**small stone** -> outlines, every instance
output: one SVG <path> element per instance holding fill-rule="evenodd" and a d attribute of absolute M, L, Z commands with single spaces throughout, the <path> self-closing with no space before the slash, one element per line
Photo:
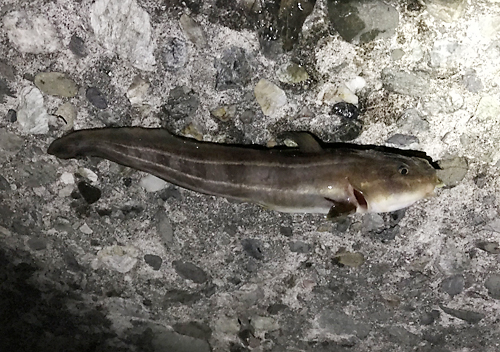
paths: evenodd
<path fill-rule="evenodd" d="M 109 106 L 105 97 L 99 89 L 95 87 L 89 87 L 86 91 L 86 97 L 89 102 L 96 107 L 100 109 L 105 109 Z"/>
<path fill-rule="evenodd" d="M 199 105 L 199 99 L 195 92 L 190 88 L 186 86 L 177 86 L 171 90 L 167 102 L 163 107 L 164 113 L 171 119 L 178 121 L 180 120 L 185 121 L 194 115 Z"/>
<path fill-rule="evenodd" d="M 201 268 L 190 262 L 185 262 L 178 260 L 171 262 L 174 268 L 178 275 L 185 279 L 187 279 L 199 284 L 206 282 L 208 280 L 208 276 Z"/>
<path fill-rule="evenodd" d="M 299 35 L 302 31 L 303 25 L 306 19 L 313 11 L 316 0 L 284 0 L 280 2 L 280 7 L 278 13 L 278 30 L 283 43 L 283 49 L 287 51 L 291 50 L 296 43 L 298 43 L 300 37 Z"/>
<path fill-rule="evenodd" d="M 186 42 L 182 39 L 175 37 L 168 37 L 165 44 L 161 49 L 161 61 L 166 71 L 175 71 L 181 68 L 186 64 L 188 57 L 188 50 Z"/>
<path fill-rule="evenodd" d="M 442 281 L 441 284 L 441 288 L 447 293 L 451 296 L 454 296 L 461 293 L 463 291 L 464 287 L 464 279 L 463 275 L 459 274 L 447 278 Z"/>
<path fill-rule="evenodd" d="M 182 135 L 186 136 L 191 137 L 199 141 L 202 141 L 203 139 L 203 135 L 193 123 L 191 123 L 185 127 L 181 132 Z"/>
<path fill-rule="evenodd" d="M 476 71 L 472 70 L 466 73 L 462 78 L 462 83 L 468 91 L 473 93 L 477 93 L 482 90 L 483 90 L 484 87 L 481 80 L 477 75 Z"/>
<path fill-rule="evenodd" d="M 11 190 L 11 187 L 6 178 L 1 175 L 0 176 L 0 191 L 7 191 Z M 1 160 L 0 162 L 1 164 Z"/>
<path fill-rule="evenodd" d="M 346 314 L 339 307 L 327 307 L 322 309 L 317 319 L 319 327 L 337 335 L 354 335 L 361 339 L 362 339 L 368 335 L 371 329 L 370 324 L 354 320 L 352 316 Z"/>
<path fill-rule="evenodd" d="M 107 246 L 100 250 L 97 254 L 97 263 L 95 261 L 91 266 L 95 269 L 99 268 L 98 262 L 102 263 L 111 269 L 123 274 L 131 271 L 136 264 L 137 260 L 138 251 L 135 247 L 131 246 L 122 246 L 117 245 L 113 246 Z"/>
<path fill-rule="evenodd" d="M 416 137 L 411 135 L 401 134 L 394 134 L 394 135 L 387 139 L 386 143 L 392 144 L 400 146 L 408 146 L 412 144 L 418 144 L 420 140 Z"/>
<path fill-rule="evenodd" d="M 307 253 L 311 251 L 312 250 L 312 246 L 308 243 L 307 243 L 300 241 L 293 241 L 288 243 L 289 247 L 291 252 L 300 253 Z"/>
<path fill-rule="evenodd" d="M 274 303 L 276 304 L 272 304 L 267 308 L 267 312 L 272 315 L 275 315 L 284 310 L 288 308 L 288 306 L 284 304 L 278 303 Z"/>
<path fill-rule="evenodd" d="M 165 188 L 159 195 L 162 200 L 165 201 L 169 200 L 171 198 L 175 199 L 180 200 L 182 199 L 182 195 L 178 187 L 174 186 L 170 186 L 170 187 Z"/>
<path fill-rule="evenodd" d="M 392 92 L 405 95 L 420 97 L 426 95 L 430 85 L 429 80 L 423 73 L 411 73 L 403 71 L 397 71 L 391 68 L 387 68 L 382 71 L 381 78 L 385 89 Z"/>
<path fill-rule="evenodd" d="M 78 229 L 83 233 L 89 235 L 91 235 L 93 232 L 93 230 L 88 226 L 89 225 L 85 223 Z"/>
<path fill-rule="evenodd" d="M 332 113 L 338 116 L 348 119 L 357 119 L 359 115 L 359 111 L 357 107 L 353 104 L 343 101 L 335 104 L 332 108 Z"/>
<path fill-rule="evenodd" d="M 64 120 L 65 124 L 64 126 L 64 130 L 72 130 L 74 126 L 74 122 L 77 116 L 77 114 L 75 106 L 69 102 L 66 102 L 59 106 L 55 113 L 55 115 L 60 117 Z"/>
<path fill-rule="evenodd" d="M 8 160 L 9 157 L 13 157 L 19 153 L 22 148 L 24 144 L 24 139 L 14 134 L 9 132 L 2 128 L 0 128 L 0 164 Z"/>
<path fill-rule="evenodd" d="M 4 103 L 5 101 L 5 96 L 15 97 L 14 91 L 10 88 L 8 82 L 7 83 L 4 79 L 0 78 L 0 103 Z"/>
<path fill-rule="evenodd" d="M 145 254 L 144 257 L 145 262 L 153 268 L 153 270 L 157 271 L 160 269 L 162 262 L 162 258 L 156 255 L 149 254 Z"/>
<path fill-rule="evenodd" d="M 84 181 L 80 181 L 77 186 L 80 193 L 85 200 L 88 204 L 92 204 L 96 202 L 100 199 L 101 195 L 101 191 L 99 188 L 95 187 Z"/>
<path fill-rule="evenodd" d="M 206 340 L 210 339 L 212 334 L 212 330 L 207 324 L 194 321 L 182 323 L 177 323 L 173 325 L 173 330 L 182 335 L 190 336 L 197 339 Z"/>
<path fill-rule="evenodd" d="M 297 84 L 308 80 L 309 76 L 306 70 L 301 66 L 297 64 L 293 63 L 287 63 L 289 64 L 284 64 L 279 67 L 277 71 L 277 76 L 280 81 L 281 82 L 289 84 Z"/>
<path fill-rule="evenodd" d="M 165 213 L 161 212 L 155 217 L 157 220 L 156 224 L 156 228 L 157 234 L 159 234 L 162 240 L 163 246 L 164 244 L 167 248 L 169 247 L 173 244 L 174 240 L 174 235 L 172 225 L 169 219 Z"/>
<path fill-rule="evenodd" d="M 454 309 L 443 306 L 439 307 L 446 313 L 460 319 L 470 323 L 475 324 L 482 320 L 485 316 L 483 313 L 480 313 L 468 310 Z"/>
<path fill-rule="evenodd" d="M 429 122 L 425 120 L 417 109 L 406 109 L 403 113 L 399 118 L 396 123 L 397 127 L 403 132 L 406 133 L 425 132 L 429 130 Z"/>
<path fill-rule="evenodd" d="M 275 331 L 279 329 L 280 327 L 278 323 L 275 319 L 276 318 L 261 316 L 256 316 L 252 318 L 252 324 L 255 329 L 256 332 L 266 332 Z"/>
<path fill-rule="evenodd" d="M 84 57 L 88 55 L 87 48 L 86 48 L 84 40 L 76 35 L 72 35 L 69 45 L 69 48 L 73 53 L 74 54 L 79 57 Z"/>
<path fill-rule="evenodd" d="M 180 18 L 179 22 L 182 29 L 187 38 L 195 45 L 200 48 L 206 46 L 207 42 L 205 34 L 201 27 L 195 22 L 192 18 L 185 14 L 183 14 Z"/>
<path fill-rule="evenodd" d="M 152 34 L 153 30 L 151 24 L 149 14 L 134 0 L 125 1 L 119 0 L 96 0 L 90 7 L 89 15 L 90 19 L 90 25 L 96 38 L 102 44 L 104 48 L 112 52 L 116 52 L 120 57 L 129 61 L 131 65 L 141 70 L 149 71 L 153 71 L 155 63 L 154 50 L 155 45 L 153 41 Z"/>
<path fill-rule="evenodd" d="M 4 16 L 3 21 L 5 31 L 9 39 L 17 50 L 24 53 L 41 54 L 53 53 L 60 49 L 60 41 L 55 27 L 44 16 L 34 16 L 23 11 L 12 11 Z"/>
<path fill-rule="evenodd" d="M 372 41 L 376 39 L 383 39 L 393 37 L 399 22 L 399 13 L 395 8 L 381 1 L 369 0 L 356 0 L 344 1 L 328 0 L 328 17 L 335 29 L 346 42 L 357 42 L 364 43 Z"/>
<path fill-rule="evenodd" d="M 427 7 L 427 11 L 433 16 L 445 22 L 449 23 L 455 21 L 463 15 L 468 0 L 427 0 L 426 3 Z"/>
<path fill-rule="evenodd" d="M 34 134 L 44 134 L 48 132 L 49 128 L 48 126 L 49 116 L 44 105 L 44 100 L 40 90 L 34 87 L 24 87 L 20 93 L 20 102 L 17 115 L 17 119 L 23 131 L 24 132 Z"/>
<path fill-rule="evenodd" d="M 64 172 L 61 176 L 60 178 L 62 183 L 67 184 L 65 185 L 74 184 L 75 182 L 75 180 L 73 174 L 68 172 Z"/>
<path fill-rule="evenodd" d="M 437 310 L 433 310 L 429 312 L 425 312 L 422 316 L 420 320 L 420 323 L 423 325 L 430 325 L 434 323 L 436 319 L 438 319 L 440 316 L 440 312 Z"/>
<path fill-rule="evenodd" d="M 35 238 L 30 238 L 27 242 L 28 246 L 33 250 L 37 251 L 46 249 L 47 245 L 47 243 L 45 239 L 37 237 L 33 237 Z"/>
<path fill-rule="evenodd" d="M 449 62 L 453 60 L 453 55 L 457 50 L 460 45 L 456 42 L 445 39 L 435 41 L 432 49 L 430 53 L 430 60 L 429 65 L 432 67 L 445 67 Z"/>
<path fill-rule="evenodd" d="M 462 157 L 454 157 L 456 158 L 445 159 L 438 161 L 438 164 L 441 169 L 436 171 L 439 178 L 445 185 L 449 187 L 453 187 L 457 185 L 462 181 L 466 174 L 468 170 L 468 163 L 466 158 Z"/>
<path fill-rule="evenodd" d="M 358 119 L 351 119 L 341 118 L 341 124 L 335 128 L 332 134 L 335 142 L 347 142 L 356 139 L 361 133 L 363 126 L 363 122 Z"/>
<path fill-rule="evenodd" d="M 236 111 L 236 107 L 237 106 L 233 105 L 228 106 L 226 105 L 227 106 L 222 106 L 212 110 L 211 112 L 212 116 L 216 117 L 217 118 L 222 122 L 226 122 L 230 120 L 235 117 Z"/>
<path fill-rule="evenodd" d="M 145 96 L 149 88 L 150 84 L 140 76 L 136 75 L 133 80 L 127 91 L 126 95 L 132 105 L 138 105 L 142 104 L 144 96 Z"/>
<path fill-rule="evenodd" d="M 96 173 L 95 173 L 91 170 L 87 168 L 78 168 L 78 174 L 94 183 L 95 183 L 98 181 L 98 177 Z"/>
<path fill-rule="evenodd" d="M 2 76 L 8 80 L 9 81 L 14 81 L 15 79 L 15 71 L 13 66 L 2 60 L 0 60 L 0 76 Z"/>
<path fill-rule="evenodd" d="M 500 299 L 500 274 L 499 274 L 494 273 L 489 275 L 484 284 L 488 291 L 488 293 L 492 298 L 496 299 Z"/>
<path fill-rule="evenodd" d="M 40 72 L 35 76 L 34 83 L 41 91 L 47 94 L 57 96 L 65 97 L 70 98 L 76 96 L 78 88 L 75 82 L 69 78 L 63 73 L 57 72 Z"/>
<path fill-rule="evenodd" d="M 498 242 L 494 241 L 482 241 L 475 243 L 476 247 L 491 254 L 500 254 L 500 246 Z"/>
<path fill-rule="evenodd" d="M 405 53 L 402 49 L 399 48 L 397 49 L 392 50 L 391 54 L 391 58 L 393 61 L 397 61 L 401 59 L 403 57 Z"/>
<path fill-rule="evenodd" d="M 335 263 L 341 266 L 347 266 L 351 267 L 356 268 L 360 266 L 364 263 L 364 258 L 363 254 L 359 253 L 355 253 L 342 250 L 334 256 L 333 261 Z"/>
<path fill-rule="evenodd" d="M 244 87 L 250 83 L 253 74 L 252 66 L 250 63 L 250 59 L 244 49 L 239 47 L 231 47 L 224 50 L 220 59 L 215 61 L 215 68 L 217 72 L 216 77 L 216 89 L 221 91 L 224 90 Z"/>
<path fill-rule="evenodd" d="M 246 238 L 241 241 L 242 246 L 244 251 L 249 255 L 254 258 L 259 260 L 264 258 L 261 241 L 256 239 Z"/>
<path fill-rule="evenodd" d="M 265 116 L 269 116 L 274 114 L 276 110 L 283 106 L 287 103 L 287 98 L 284 91 L 277 86 L 271 82 L 265 79 L 261 79 L 254 88 L 254 92 L 256 99 L 260 106 Z"/>
<path fill-rule="evenodd" d="M 291 237 L 293 235 L 293 231 L 291 227 L 281 226 L 280 229 L 280 234 L 286 237 Z"/>
<path fill-rule="evenodd" d="M 11 109 L 9 109 L 6 116 L 7 120 L 8 121 L 13 123 L 17 121 L 17 112 L 15 110 Z"/>

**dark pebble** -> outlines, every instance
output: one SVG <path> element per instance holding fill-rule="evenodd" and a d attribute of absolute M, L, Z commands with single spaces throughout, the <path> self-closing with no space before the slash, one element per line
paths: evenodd
<path fill-rule="evenodd" d="M 8 121 L 12 123 L 16 122 L 17 120 L 17 114 L 16 110 L 10 109 L 9 109 L 6 116 Z"/>
<path fill-rule="evenodd" d="M 153 268 L 153 270 L 157 270 L 156 271 L 160 269 L 162 262 L 162 258 L 156 255 L 148 254 L 147 253 L 144 257 L 145 262 Z"/>
<path fill-rule="evenodd" d="M 288 306 L 284 304 L 278 303 L 274 303 L 276 304 L 272 304 L 267 308 L 267 312 L 272 315 L 275 315 L 287 308 L 288 308 Z"/>
<path fill-rule="evenodd" d="M 442 281 L 441 284 L 442 289 L 447 293 L 452 296 L 459 294 L 463 291 L 464 287 L 464 280 L 463 275 L 459 274 L 447 278 Z"/>
<path fill-rule="evenodd" d="M 187 44 L 184 40 L 176 37 L 169 37 L 164 46 L 161 50 L 160 57 L 161 55 L 161 61 L 165 69 L 165 70 L 174 71 L 184 66 L 187 60 L 188 56 Z"/>
<path fill-rule="evenodd" d="M 290 227 L 281 226 L 280 229 L 280 234 L 286 237 L 291 237 L 293 235 L 292 228 Z"/>
<path fill-rule="evenodd" d="M 484 284 L 488 291 L 488 293 L 491 297 L 496 299 L 500 299 L 500 274 L 492 274 L 490 275 L 489 275 Z"/>
<path fill-rule="evenodd" d="M 172 187 L 174 186 L 166 188 L 159 192 L 159 197 L 164 201 L 166 201 L 171 198 L 179 200 L 183 199 L 181 193 L 177 187 Z"/>
<path fill-rule="evenodd" d="M 86 47 L 83 39 L 75 35 L 74 34 L 71 38 L 69 45 L 69 48 L 76 56 L 83 57 L 87 56 L 87 49 Z"/>
<path fill-rule="evenodd" d="M 420 320 L 420 323 L 423 325 L 430 325 L 434 323 L 439 317 L 440 316 L 440 312 L 437 310 L 432 310 L 429 312 L 425 312 L 422 316 Z"/>
<path fill-rule="evenodd" d="M 41 238 L 33 237 L 35 238 L 30 238 L 27 242 L 28 246 L 33 250 L 39 251 L 40 250 L 46 249 L 47 245 L 46 240 L 42 238 Z"/>
<path fill-rule="evenodd" d="M 202 295 L 198 292 L 192 292 L 181 290 L 176 289 L 172 289 L 167 291 L 164 297 L 163 305 L 167 309 L 172 303 L 191 304 L 201 299 Z"/>
<path fill-rule="evenodd" d="M 476 243 L 476 247 L 482 250 L 492 254 L 499 254 L 500 252 L 500 245 L 497 243 L 499 242 L 489 241 L 481 241 Z"/>
<path fill-rule="evenodd" d="M 177 333 L 195 338 L 199 339 L 206 340 L 210 339 L 212 332 L 211 328 L 207 324 L 194 321 L 189 322 L 173 324 L 173 328 Z"/>
<path fill-rule="evenodd" d="M 455 309 L 449 308 L 441 305 L 441 309 L 446 313 L 460 319 L 473 324 L 477 323 L 482 320 L 485 316 L 484 314 L 472 311 Z"/>
<path fill-rule="evenodd" d="M 289 242 L 288 244 L 291 252 L 300 253 L 307 253 L 311 251 L 312 247 L 309 243 L 306 243 L 302 241 L 292 241 L 294 242 Z"/>
<path fill-rule="evenodd" d="M 262 249 L 262 244 L 260 240 L 247 238 L 248 239 L 243 239 L 241 242 L 243 249 L 247 254 L 256 259 L 263 259 L 264 255 Z"/>
<path fill-rule="evenodd" d="M 333 135 L 335 139 L 335 142 L 347 142 L 356 139 L 361 133 L 363 126 L 363 122 L 358 119 L 348 119 L 342 117 L 340 126 L 339 126 L 333 131 Z"/>
<path fill-rule="evenodd" d="M 221 59 L 216 60 L 215 67 L 217 72 L 216 77 L 216 90 L 224 90 L 246 86 L 250 81 L 253 76 L 252 73 L 252 68 L 249 62 L 246 52 L 243 48 L 236 47 L 232 47 L 223 51 Z"/>
<path fill-rule="evenodd" d="M 11 188 L 9 182 L 1 175 L 0 176 L 0 191 L 4 191 L 12 189 Z"/>
<path fill-rule="evenodd" d="M 93 87 L 89 87 L 86 91 L 86 97 L 89 102 L 96 107 L 100 109 L 106 109 L 108 106 L 106 99 L 102 93 L 98 88 Z"/>
<path fill-rule="evenodd" d="M 344 102 L 339 102 L 334 105 L 332 109 L 332 113 L 338 116 L 343 117 L 349 119 L 357 119 L 359 115 L 359 111 L 357 107 L 354 105 L 350 103 Z"/>
<path fill-rule="evenodd" d="M 186 279 L 192 280 L 193 282 L 201 284 L 208 280 L 208 276 L 201 268 L 190 262 L 185 262 L 178 260 L 171 262 L 177 274 Z"/>
<path fill-rule="evenodd" d="M 123 179 L 123 183 L 125 187 L 130 187 L 132 184 L 132 179 L 129 177 L 127 177 Z"/>
<path fill-rule="evenodd" d="M 88 204 L 92 204 L 96 202 L 100 199 L 101 195 L 101 192 L 99 188 L 95 187 L 84 181 L 82 181 L 78 183 L 78 189 L 80 193 L 85 200 Z"/>
<path fill-rule="evenodd" d="M 406 146 L 415 143 L 419 143 L 419 139 L 415 136 L 403 134 L 394 134 L 394 135 L 389 138 L 388 138 L 386 142 L 392 144 L 400 146 Z"/>

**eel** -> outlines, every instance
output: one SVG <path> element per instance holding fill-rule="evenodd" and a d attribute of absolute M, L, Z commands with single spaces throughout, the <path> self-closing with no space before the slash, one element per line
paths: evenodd
<path fill-rule="evenodd" d="M 344 147 L 338 148 L 323 148 L 311 135 L 303 133 L 292 134 L 300 148 L 264 148 L 203 142 L 176 136 L 164 129 L 133 127 L 117 127 L 74 131 L 52 142 L 48 149 L 48 153 L 62 159 L 76 158 L 89 156 L 103 158 L 156 176 L 181 187 L 205 194 L 219 196 L 246 202 L 253 202 L 273 210 L 292 213 L 315 213 L 326 214 L 331 218 L 353 213 L 388 212 L 407 207 L 422 199 L 433 195 L 440 184 L 435 168 L 424 158 L 377 150 Z"/>

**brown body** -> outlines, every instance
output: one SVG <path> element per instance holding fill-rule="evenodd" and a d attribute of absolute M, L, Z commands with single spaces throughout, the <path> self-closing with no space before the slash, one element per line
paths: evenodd
<path fill-rule="evenodd" d="M 47 151 L 60 158 L 72 158 L 80 156 L 92 156 L 104 158 L 157 176 L 179 186 L 203 193 L 257 203 L 278 211 L 293 212 L 329 213 L 336 215 L 352 212 L 389 211 L 399 209 L 433 193 L 435 186 L 439 183 L 434 168 L 424 159 L 371 150 L 361 150 L 344 148 L 321 150 L 318 145 L 303 151 L 296 149 L 266 149 L 201 142 L 177 137 L 162 129 L 147 129 L 135 127 L 126 127 L 76 131 L 54 141 Z"/>

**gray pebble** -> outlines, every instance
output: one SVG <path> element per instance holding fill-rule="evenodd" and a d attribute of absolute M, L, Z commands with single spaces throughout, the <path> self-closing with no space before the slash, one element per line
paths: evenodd
<path fill-rule="evenodd" d="M 281 226 L 280 229 L 280 234 L 286 237 L 291 237 L 293 234 L 292 228 L 290 227 Z"/>
<path fill-rule="evenodd" d="M 287 305 L 279 303 L 274 303 L 276 304 L 272 304 L 267 308 L 267 312 L 272 315 L 275 315 L 289 307 Z"/>
<path fill-rule="evenodd" d="M 15 97 L 14 91 L 9 87 L 7 81 L 1 78 L 0 79 L 0 103 L 4 103 L 5 101 L 5 96 Z"/>
<path fill-rule="evenodd" d="M 184 278 L 200 284 L 205 282 L 208 280 L 208 276 L 201 268 L 190 262 L 185 262 L 178 260 L 171 262 L 177 274 Z"/>
<path fill-rule="evenodd" d="M 170 220 L 164 212 L 159 212 L 156 217 L 157 221 L 155 226 L 158 234 L 161 236 L 162 242 L 164 246 L 169 247 L 173 244 L 174 241 L 173 228 L 171 224 Z"/>
<path fill-rule="evenodd" d="M 385 89 L 392 92 L 400 94 L 420 97 L 426 94 L 430 86 L 428 77 L 421 73 L 411 73 L 403 71 L 397 71 L 391 68 L 382 70 L 381 78 Z"/>
<path fill-rule="evenodd" d="M 289 247 L 291 252 L 300 253 L 307 253 L 311 251 L 312 247 L 312 245 L 308 243 L 301 241 L 293 241 L 288 243 Z"/>
<path fill-rule="evenodd" d="M 35 238 L 30 238 L 27 242 L 28 246 L 33 250 L 39 251 L 40 250 L 46 249 L 47 245 L 46 240 L 42 238 L 34 237 Z"/>
<path fill-rule="evenodd" d="M 164 112 L 170 116 L 168 117 L 177 120 L 186 120 L 195 113 L 198 108 L 199 104 L 199 98 L 191 88 L 184 86 L 177 86 L 170 91 L 169 96 L 167 102 L 163 107 Z"/>
<path fill-rule="evenodd" d="M 179 323 L 173 324 L 173 330 L 182 335 L 190 336 L 197 339 L 207 340 L 211 337 L 212 333 L 211 328 L 207 324 L 194 321 Z"/>
<path fill-rule="evenodd" d="M 175 289 L 171 289 L 166 292 L 164 297 L 163 304 L 165 308 L 169 307 L 173 303 L 179 303 L 188 305 L 193 303 L 201 299 L 202 297 L 201 293 L 197 292 L 192 292 L 181 290 Z"/>
<path fill-rule="evenodd" d="M 169 37 L 164 46 L 161 50 L 161 61 L 165 69 L 169 71 L 174 71 L 184 66 L 187 61 L 188 52 L 187 45 L 185 41 L 179 38 L 175 37 Z"/>
<path fill-rule="evenodd" d="M 78 36 L 74 35 L 71 38 L 69 45 L 69 48 L 73 54 L 74 54 L 79 57 L 83 57 L 87 56 L 87 49 L 85 45 L 84 40 Z"/>
<path fill-rule="evenodd" d="M 8 121 L 13 123 L 17 121 L 17 114 L 16 110 L 10 109 L 9 109 L 6 116 Z"/>
<path fill-rule="evenodd" d="M 491 297 L 496 299 L 500 299 L 500 274 L 490 274 L 486 280 L 484 284 L 488 291 L 488 293 Z"/>
<path fill-rule="evenodd" d="M 105 109 L 109 106 L 105 97 L 99 89 L 95 87 L 89 87 L 86 91 L 86 97 L 89 102 L 96 107 L 100 109 Z"/>
<path fill-rule="evenodd" d="M 484 88 L 480 78 L 477 75 L 476 71 L 473 70 L 468 72 L 462 77 L 462 82 L 466 89 L 471 92 L 473 93 L 477 93 L 482 90 Z"/>
<path fill-rule="evenodd" d="M 80 181 L 77 186 L 80 193 L 85 200 L 88 204 L 92 204 L 96 202 L 100 199 L 101 195 L 101 190 L 84 181 Z"/>
<path fill-rule="evenodd" d="M 484 318 L 484 314 L 472 311 L 466 310 L 454 309 L 443 306 L 441 306 L 441 309 L 446 313 L 455 317 L 473 324 L 477 323 Z"/>
<path fill-rule="evenodd" d="M 438 177 L 440 178 L 447 187 L 453 187 L 459 184 L 459 182 L 463 180 L 468 170 L 468 163 L 466 158 L 462 157 L 454 157 L 456 158 L 446 159 L 438 161 L 439 166 L 442 170 L 437 170 Z"/>
<path fill-rule="evenodd" d="M 6 78 L 7 80 L 11 81 L 15 80 L 15 72 L 13 66 L 12 66 L 1 60 L 0 61 L 0 76 L 2 76 Z"/>
<path fill-rule="evenodd" d="M 1 175 L 0 176 L 0 191 L 6 191 L 11 189 L 9 182 Z"/>
<path fill-rule="evenodd" d="M 425 312 L 420 319 L 420 323 L 423 325 L 430 325 L 434 323 L 436 319 L 438 319 L 440 315 L 440 312 L 437 310 L 432 310 L 429 312 Z"/>
<path fill-rule="evenodd" d="M 447 293 L 452 296 L 459 294 L 463 291 L 464 287 L 464 279 L 463 275 L 459 274 L 452 276 L 445 279 L 441 282 L 441 288 Z"/>
<path fill-rule="evenodd" d="M 157 270 L 156 271 L 160 269 L 162 262 L 162 258 L 156 255 L 148 254 L 147 253 L 144 257 L 145 262 L 153 268 L 153 270 Z"/>
<path fill-rule="evenodd" d="M 216 78 L 216 90 L 224 90 L 246 86 L 250 82 L 252 75 L 252 68 L 249 62 L 246 52 L 243 48 L 236 47 L 232 47 L 225 50 L 224 51 L 221 58 L 215 62 L 215 67 L 217 71 Z"/>
<path fill-rule="evenodd" d="M 482 250 L 492 254 L 500 254 L 500 246 L 498 242 L 491 241 L 482 241 L 476 243 L 476 247 Z"/>
<path fill-rule="evenodd" d="M 389 138 L 388 138 L 386 142 L 392 144 L 400 146 L 406 146 L 410 145 L 414 143 L 419 143 L 419 139 L 415 136 L 403 134 L 394 134 L 394 135 Z"/>
<path fill-rule="evenodd" d="M 243 239 L 241 242 L 243 249 L 247 254 L 256 259 L 263 259 L 264 257 L 263 251 L 262 248 L 262 244 L 260 240 L 247 238 L 248 239 Z"/>

